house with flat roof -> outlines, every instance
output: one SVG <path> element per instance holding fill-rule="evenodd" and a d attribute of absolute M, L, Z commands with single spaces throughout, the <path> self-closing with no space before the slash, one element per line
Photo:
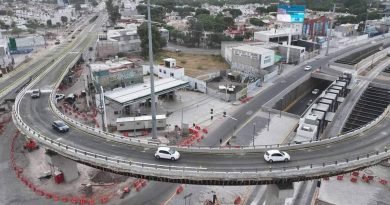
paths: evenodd
<path fill-rule="evenodd" d="M 257 76 L 260 72 L 263 69 L 274 65 L 275 55 L 275 51 L 270 49 L 264 48 L 261 46 L 257 46 L 243 45 L 245 46 L 240 46 L 232 48 L 232 57 L 231 66 L 232 70 L 240 72 L 247 75 Z"/>
<path fill-rule="evenodd" d="M 117 88 L 125 87 L 134 84 L 143 83 L 142 67 L 131 61 L 123 59 L 117 59 L 106 61 L 104 64 L 103 62 L 90 64 L 90 75 L 92 76 L 92 80 L 96 88 L 98 89 L 103 85 L 104 90 L 111 90 Z"/>

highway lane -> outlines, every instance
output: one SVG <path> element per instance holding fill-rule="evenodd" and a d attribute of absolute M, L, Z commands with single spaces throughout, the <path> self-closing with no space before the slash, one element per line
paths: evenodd
<path fill-rule="evenodd" d="M 29 126 L 54 140 L 68 144 L 77 148 L 117 158 L 138 161 L 146 163 L 154 163 L 164 165 L 195 167 L 201 167 L 210 170 L 220 171 L 225 170 L 233 171 L 248 170 L 268 170 L 270 165 L 263 160 L 263 153 L 218 154 L 214 155 L 210 154 L 182 153 L 182 158 L 178 161 L 174 162 L 167 160 L 156 160 L 153 155 L 156 150 L 141 147 L 115 143 L 83 132 L 71 127 L 70 133 L 57 133 L 51 127 L 51 122 L 57 118 L 52 115 L 47 98 L 48 94 L 44 94 L 38 99 L 31 99 L 29 95 L 25 96 L 20 106 L 20 110 L 22 117 Z M 272 165 L 275 168 L 291 167 L 302 166 L 312 164 L 319 164 L 323 162 L 332 163 L 337 160 L 343 161 L 347 158 L 353 158 L 361 153 L 374 152 L 381 149 L 385 146 L 390 144 L 390 140 L 387 136 L 390 132 L 390 119 L 386 118 L 383 122 L 377 125 L 375 129 L 371 129 L 364 133 L 358 135 L 354 141 L 345 141 L 334 144 L 306 149 L 293 150 L 289 152 L 293 160 L 288 163 L 276 163 Z"/>
<path fill-rule="evenodd" d="M 70 132 L 65 134 L 54 133 L 49 124 L 56 118 L 50 110 L 48 102 L 48 94 L 44 94 L 40 99 L 32 100 L 27 94 L 23 99 L 20 106 L 20 112 L 22 117 L 29 126 L 54 140 L 59 140 L 77 148 L 118 158 L 119 159 L 130 159 L 136 161 L 141 161 L 147 163 L 193 167 L 200 167 L 210 170 L 230 170 L 230 171 L 246 169 L 247 170 L 266 170 L 270 167 L 262 158 L 262 153 L 240 154 L 221 154 L 217 155 L 182 153 L 182 159 L 176 162 L 166 161 L 158 161 L 154 159 L 153 154 L 155 150 L 121 144 L 113 143 L 104 139 L 84 133 L 82 131 L 72 128 Z M 343 160 L 346 158 L 369 151 L 374 151 L 389 144 L 389 139 L 385 138 L 389 131 L 389 121 L 387 117 L 378 127 L 358 136 L 359 139 L 355 140 L 352 145 L 350 140 L 331 145 L 291 151 L 290 154 L 294 160 L 287 164 L 274 164 L 273 167 L 278 168 L 287 166 L 292 167 L 306 165 L 313 163 L 332 162 L 335 160 Z M 49 88 L 57 81 L 58 75 L 54 69 L 51 74 L 45 76 L 37 86 L 46 86 Z M 65 70 L 64 69 L 74 57 L 69 53 L 63 61 L 55 67 L 58 72 Z M 302 76 L 296 73 L 290 78 L 298 78 Z M 277 93 L 268 92 L 269 97 Z M 261 100 L 265 101 L 266 96 L 262 96 Z M 288 83 L 287 81 L 280 81 L 281 84 Z M 301 68 L 298 72 L 305 73 Z M 248 117 L 245 112 L 244 116 Z"/>
<path fill-rule="evenodd" d="M 65 41 L 53 48 L 48 52 L 44 55 L 36 58 L 29 62 L 17 67 L 15 70 L 1 78 L 0 79 L 0 98 L 4 98 L 8 94 L 17 91 L 16 87 L 19 87 L 29 81 L 30 77 L 33 78 L 40 73 L 44 72 L 48 68 L 51 66 L 54 61 L 74 47 L 74 46 L 79 44 L 83 39 L 76 35 L 76 38 L 69 42 Z M 87 31 L 92 25 L 88 25 L 85 30 L 81 31 L 80 34 L 87 33 Z M 76 25 L 82 25 L 86 23 L 86 18 L 80 22 Z M 98 23 L 101 23 L 103 18 L 96 19 Z M 14 97 L 14 95 L 9 95 L 8 98 Z M 79 49 L 80 47 L 76 48 Z"/>
<path fill-rule="evenodd" d="M 310 75 L 310 72 L 304 71 L 303 69 L 305 65 L 303 65 L 297 69 L 293 71 L 287 76 L 281 78 L 275 81 L 274 85 L 270 87 L 265 90 L 260 94 L 256 96 L 252 99 L 246 104 L 237 109 L 234 113 L 226 113 L 238 120 L 225 119 L 224 121 L 220 123 L 218 127 L 214 127 L 210 129 L 208 134 L 206 138 L 200 143 L 203 145 L 210 144 L 215 145 L 219 145 L 219 138 L 226 138 L 233 135 L 234 127 L 238 128 L 249 118 L 260 109 L 263 105 L 285 89 L 292 84 L 297 81 L 301 78 L 306 75 Z M 321 71 L 327 74 L 337 76 L 341 74 L 340 72 L 332 69 L 327 68 L 327 64 L 331 59 L 343 54 L 347 52 L 351 52 L 355 49 L 357 49 L 369 43 L 364 43 L 366 44 L 352 46 L 341 50 L 334 53 L 330 53 L 327 57 L 316 59 L 306 64 L 313 66 L 313 70 L 318 68 L 321 66 Z M 381 40 L 387 44 L 390 43 L 390 39 Z"/>

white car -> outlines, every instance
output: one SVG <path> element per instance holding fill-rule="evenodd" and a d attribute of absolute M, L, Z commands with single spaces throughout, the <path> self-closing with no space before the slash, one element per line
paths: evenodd
<path fill-rule="evenodd" d="M 31 96 L 33 98 L 39 98 L 41 93 L 40 89 L 34 89 L 33 91 L 32 89 Z"/>
<path fill-rule="evenodd" d="M 158 159 L 169 159 L 173 161 L 178 160 L 180 157 L 180 153 L 174 149 L 173 148 L 165 147 L 159 147 L 157 151 L 155 153 L 155 158 Z"/>
<path fill-rule="evenodd" d="M 319 93 L 319 89 L 314 89 L 312 92 L 312 94 L 317 95 Z"/>
<path fill-rule="evenodd" d="M 310 71 L 312 68 L 312 66 L 308 65 L 306 66 L 305 66 L 304 70 L 306 71 Z"/>
<path fill-rule="evenodd" d="M 282 151 L 276 150 L 269 150 L 265 152 L 264 157 L 265 161 L 270 162 L 268 163 L 279 162 L 283 161 L 286 162 L 290 161 L 290 155 L 287 153 Z"/>

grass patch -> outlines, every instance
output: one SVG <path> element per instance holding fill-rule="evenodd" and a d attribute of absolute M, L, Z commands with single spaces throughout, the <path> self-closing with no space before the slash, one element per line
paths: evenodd
<path fill-rule="evenodd" d="M 217 71 L 229 69 L 229 65 L 225 61 L 220 55 L 209 55 L 193 54 L 179 53 L 167 51 L 162 51 L 156 59 L 155 63 L 159 64 L 163 63 L 163 59 L 168 58 L 173 58 L 177 60 L 177 65 L 185 68 L 185 74 L 192 77 L 195 77 Z"/>

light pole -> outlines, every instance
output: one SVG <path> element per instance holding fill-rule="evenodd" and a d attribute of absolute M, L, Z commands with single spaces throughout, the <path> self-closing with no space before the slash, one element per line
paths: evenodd
<path fill-rule="evenodd" d="M 256 124 L 254 121 L 253 126 L 253 146 L 255 146 L 255 138 L 256 128 Z"/>
<path fill-rule="evenodd" d="M 280 119 L 281 117 L 282 110 L 283 102 L 283 98 L 281 98 L 280 103 Z"/>
<path fill-rule="evenodd" d="M 157 139 L 156 117 L 156 113 L 154 84 L 154 76 L 153 59 L 152 40 L 152 35 L 151 20 L 150 1 L 150 0 L 147 1 L 148 22 L 148 36 L 149 56 L 150 74 L 151 96 L 151 101 L 152 121 L 152 139 Z"/>
<path fill-rule="evenodd" d="M 368 8 L 371 8 L 372 2 L 372 0 L 371 0 L 369 6 L 366 11 L 366 18 L 365 22 L 364 33 L 368 32 L 367 31 L 367 27 L 368 13 Z"/>
<path fill-rule="evenodd" d="M 327 45 L 326 52 L 325 56 L 328 56 L 328 54 L 330 43 L 330 39 L 332 38 L 331 36 L 333 24 L 333 18 L 332 18 L 330 23 L 329 34 L 327 38 Z M 336 6 L 336 4 L 334 4 L 333 7 L 333 14 L 332 16 L 334 17 L 335 10 Z"/>

